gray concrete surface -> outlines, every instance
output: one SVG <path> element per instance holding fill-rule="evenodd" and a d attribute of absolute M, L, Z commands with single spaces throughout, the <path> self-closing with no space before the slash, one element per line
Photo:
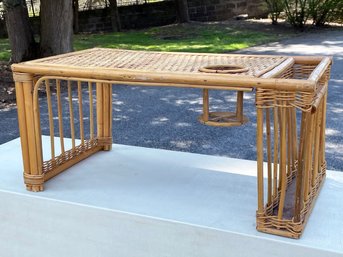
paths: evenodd
<path fill-rule="evenodd" d="M 255 138 L 255 130 L 256 126 L 254 100 L 254 93 L 245 94 L 245 113 L 250 118 L 250 122 L 241 127 L 231 128 L 221 128 L 205 126 L 197 122 L 197 117 L 201 112 L 202 104 L 201 90 L 193 89 L 161 88 L 116 86 L 113 89 L 113 135 L 115 143 L 122 144 L 174 150 L 254 160 L 256 159 Z M 244 53 L 259 53 L 297 55 L 333 55 L 334 57 L 328 100 L 327 137 L 327 156 L 328 168 L 334 170 L 343 170 L 343 73 L 343 30 L 327 31 L 309 34 L 267 45 L 250 48 L 239 52 Z M 6 142 L 18 136 L 16 109 L 0 110 L 0 143 Z M 223 91 L 212 91 L 210 101 L 213 110 L 234 110 L 235 96 L 233 92 Z"/>
<path fill-rule="evenodd" d="M 45 191 L 37 193 L 26 191 L 22 180 L 21 163 L 16 161 L 16 156 L 20 156 L 20 140 L 16 139 L 0 146 L 0 201 L 1 205 L 0 240 L 0 257 L 7 257 L 118 257 L 295 257 L 343 257 L 343 226 L 341 211 L 343 207 L 343 173 L 328 171 L 327 178 L 300 240 L 280 237 L 256 231 L 256 162 L 236 159 L 113 144 L 113 151 L 99 153 L 76 165 L 45 184 Z M 43 137 L 43 148 L 49 151 L 50 145 L 49 137 Z"/>

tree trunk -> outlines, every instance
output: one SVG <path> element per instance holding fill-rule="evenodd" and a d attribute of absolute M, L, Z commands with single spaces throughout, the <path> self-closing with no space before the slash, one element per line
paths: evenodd
<path fill-rule="evenodd" d="M 176 5 L 178 21 L 180 23 L 185 23 L 190 21 L 188 9 L 188 4 L 187 0 L 174 0 L 176 1 Z"/>
<path fill-rule="evenodd" d="M 34 39 L 33 32 L 29 22 L 28 11 L 24 0 L 6 0 L 3 1 L 5 9 L 6 25 L 11 48 L 11 62 L 15 63 L 28 60 L 33 59 L 37 57 L 37 45 Z"/>
<path fill-rule="evenodd" d="M 73 0 L 73 25 L 74 33 L 79 33 L 79 0 Z"/>
<path fill-rule="evenodd" d="M 33 0 L 30 1 L 32 11 L 33 17 L 37 16 L 35 15 L 34 4 Z"/>
<path fill-rule="evenodd" d="M 109 4 L 110 12 L 111 19 L 112 31 L 117 32 L 119 32 L 121 30 L 121 26 L 120 19 L 118 11 L 117 2 L 116 0 L 109 0 Z"/>
<path fill-rule="evenodd" d="M 48 56 L 60 54 L 73 51 L 72 41 L 73 35 L 73 17 L 72 0 L 41 0 L 41 11 L 40 15 L 41 19 L 41 39 L 40 43 L 41 53 L 42 56 Z"/>

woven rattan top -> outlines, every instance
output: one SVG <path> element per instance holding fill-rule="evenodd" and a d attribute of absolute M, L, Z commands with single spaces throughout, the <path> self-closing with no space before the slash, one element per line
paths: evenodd
<path fill-rule="evenodd" d="M 108 68 L 140 71 L 153 72 L 190 73 L 199 73 L 204 74 L 198 69 L 206 66 L 219 65 L 237 65 L 248 69 L 248 71 L 230 75 L 258 77 L 269 71 L 287 59 L 286 57 L 278 56 L 255 56 L 239 55 L 217 54 L 180 53 L 139 51 L 112 49 L 98 48 L 42 59 L 29 62 L 26 64 L 45 65 L 51 66 L 84 67 L 97 69 Z"/>
<path fill-rule="evenodd" d="M 125 84 L 153 86 L 153 85 L 162 86 L 208 88 L 235 90 L 235 88 L 271 88 L 291 90 L 297 90 L 314 91 L 316 82 L 327 66 L 331 63 L 330 59 L 319 57 L 292 57 L 265 55 L 212 54 L 198 53 L 180 53 L 122 50 L 116 49 L 95 48 L 86 50 L 11 65 L 16 82 L 30 80 L 27 76 L 49 76 L 70 77 L 95 80 L 120 84 Z M 316 69 L 310 79 L 284 79 L 279 76 L 286 70 L 291 68 L 296 60 L 305 63 L 309 62 L 316 65 L 322 62 Z M 225 72 L 229 69 L 236 69 L 235 73 L 223 74 L 222 68 Z M 214 65 L 217 73 L 212 73 Z"/>

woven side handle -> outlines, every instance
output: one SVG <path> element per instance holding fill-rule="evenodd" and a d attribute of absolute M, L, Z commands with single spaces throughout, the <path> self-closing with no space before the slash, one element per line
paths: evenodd
<path fill-rule="evenodd" d="M 326 57 L 322 59 L 322 60 L 318 65 L 313 71 L 309 77 L 309 80 L 313 81 L 317 83 L 319 80 L 327 70 L 328 68 L 332 63 L 332 58 L 330 57 Z"/>
<path fill-rule="evenodd" d="M 318 65 L 313 71 L 310 76 L 309 79 L 317 83 L 321 83 L 320 82 L 328 71 L 329 70 L 332 63 L 332 58 L 328 57 L 326 57 L 322 59 L 322 60 Z M 312 104 L 312 112 L 316 112 L 321 102 L 327 91 L 328 84 L 326 82 L 316 93 L 315 98 Z"/>

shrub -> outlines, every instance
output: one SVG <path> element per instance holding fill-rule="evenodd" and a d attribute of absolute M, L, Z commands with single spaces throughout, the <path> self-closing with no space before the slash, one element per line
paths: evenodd
<path fill-rule="evenodd" d="M 281 12 L 282 13 L 284 11 L 286 15 L 288 22 L 292 25 L 297 28 L 303 29 L 308 19 L 310 18 L 313 20 L 313 24 L 317 26 L 321 26 L 330 21 L 339 22 L 343 23 L 343 0 L 265 0 L 268 6 L 273 25 L 276 24 Z"/>
<path fill-rule="evenodd" d="M 272 24 L 276 24 L 278 23 L 278 19 L 281 13 L 284 9 L 284 0 L 265 0 L 267 4 L 272 21 Z"/>
<path fill-rule="evenodd" d="M 337 4 L 334 10 L 329 15 L 329 16 L 328 20 L 331 21 L 336 22 L 343 23 L 343 1 L 339 0 L 337 0 Z"/>
<path fill-rule="evenodd" d="M 342 0 L 309 0 L 308 7 L 308 12 L 309 14 L 313 20 L 313 24 L 317 26 L 321 26 L 325 24 L 326 22 L 331 21 L 339 20 L 340 17 L 342 19 L 343 10 L 342 12 L 343 4 Z"/>
<path fill-rule="evenodd" d="M 284 0 L 285 8 L 285 12 L 288 20 L 290 24 L 297 28 L 303 29 L 304 26 L 309 17 L 308 6 L 308 1 L 306 0 Z"/>

